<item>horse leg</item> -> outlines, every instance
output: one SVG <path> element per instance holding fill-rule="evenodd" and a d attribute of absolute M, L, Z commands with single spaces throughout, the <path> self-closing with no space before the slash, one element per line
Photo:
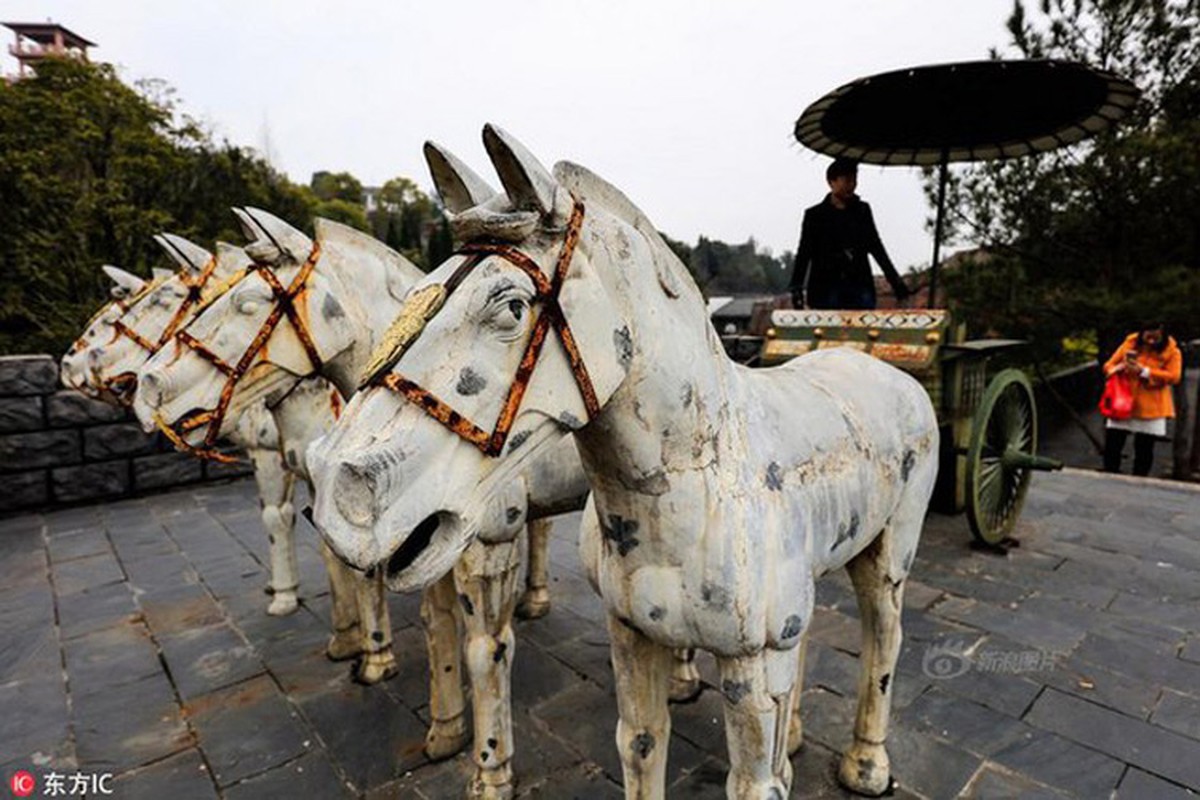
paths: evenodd
<path fill-rule="evenodd" d="M 516 609 L 516 616 L 523 619 L 536 619 L 544 616 L 550 611 L 550 596 L 548 588 L 548 542 L 552 524 L 549 518 L 528 521 L 527 525 L 529 542 L 528 553 L 528 568 L 525 591 Z"/>
<path fill-rule="evenodd" d="M 782 651 L 768 650 L 749 656 L 718 659 L 724 700 L 724 714 L 730 769 L 726 784 L 726 797 L 741 800 L 784 800 L 789 794 L 792 777 L 791 765 L 787 755 L 787 742 L 798 655 L 794 649 Z"/>
<path fill-rule="evenodd" d="M 673 651 L 675 659 L 670 679 L 669 698 L 672 703 L 685 703 L 694 700 L 702 690 L 700 676 L 695 663 L 695 648 L 678 648 Z"/>
<path fill-rule="evenodd" d="M 512 622 L 520 571 L 520 541 L 518 536 L 511 541 L 494 543 L 477 540 L 468 547 L 454 568 L 454 581 L 460 596 L 466 637 L 465 650 L 470 681 L 474 720 L 474 758 L 476 771 L 469 790 L 469 797 L 491 800 L 505 800 L 513 795 L 512 755 L 514 750 L 511 699 L 511 667 L 515 644 Z"/>
<path fill-rule="evenodd" d="M 250 447 L 247 452 L 254 465 L 254 475 L 260 499 L 261 517 L 268 535 L 270 569 L 271 575 L 268 591 L 273 597 L 266 612 L 270 615 L 285 617 L 298 609 L 298 576 L 294 532 L 295 513 L 293 504 L 294 476 L 286 469 L 278 450 Z"/>
<path fill-rule="evenodd" d="M 886 527 L 869 546 L 851 560 L 847 568 L 856 592 L 862 623 L 862 650 L 858 688 L 858 702 L 853 743 L 843 756 L 839 770 L 839 779 L 844 786 L 860 794 L 875 796 L 883 795 L 891 787 L 890 765 L 885 745 L 889 722 L 891 683 L 901 644 L 901 619 L 903 586 L 906 575 L 893 558 L 894 523 Z"/>
<path fill-rule="evenodd" d="M 796 679 L 793 692 L 791 714 L 788 731 L 788 756 L 795 755 L 800 749 L 803 743 L 803 738 L 801 712 L 801 698 L 805 673 L 805 664 L 807 644 L 807 630 L 802 636 L 797 648 L 798 661 Z"/>
<path fill-rule="evenodd" d="M 332 551 L 323 539 L 319 548 L 329 576 L 331 601 L 331 618 L 333 633 L 326 649 L 327 656 L 334 661 L 346 660 L 358 656 L 362 649 L 362 638 L 360 634 L 359 614 L 354 573 Z"/>
<path fill-rule="evenodd" d="M 359 607 L 360 629 L 362 637 L 362 657 L 356 668 L 354 678 L 357 682 L 367 685 L 373 685 L 395 676 L 398 670 L 392 647 L 392 630 L 382 569 L 376 569 L 363 576 L 356 576 L 356 597 Z"/>
<path fill-rule="evenodd" d="M 671 648 L 658 645 L 611 614 L 608 622 L 619 715 L 616 740 L 622 765 L 626 799 L 659 800 L 664 797 L 668 747 L 671 727 L 668 703 L 669 678 L 675 661 Z"/>
<path fill-rule="evenodd" d="M 465 697 L 462 684 L 461 661 L 461 648 L 456 610 L 457 599 L 453 575 L 449 573 L 423 592 L 420 610 L 427 645 L 430 669 L 430 708 L 431 724 L 425 740 L 425 753 L 431 760 L 438 761 L 454 755 L 461 751 L 469 739 L 465 718 Z"/>

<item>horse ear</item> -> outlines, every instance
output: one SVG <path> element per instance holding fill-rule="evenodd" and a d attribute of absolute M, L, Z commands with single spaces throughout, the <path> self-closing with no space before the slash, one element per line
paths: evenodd
<path fill-rule="evenodd" d="M 246 238 L 252 242 L 264 236 L 263 232 L 254 220 L 244 209 L 232 206 L 231 210 L 237 218 L 243 234 Z"/>
<path fill-rule="evenodd" d="M 505 131 L 491 124 L 486 124 L 483 131 L 484 144 L 500 178 L 502 184 L 516 210 L 533 210 L 544 216 L 554 211 L 558 183 L 546 168 L 519 142 Z"/>
<path fill-rule="evenodd" d="M 303 262 L 308 258 L 313 248 L 313 241 L 301 231 L 270 213 L 256 208 L 248 207 L 244 209 L 248 217 L 260 228 L 268 243 L 296 262 Z M 246 252 L 257 259 L 260 245 L 266 244 L 260 240 L 246 247 Z"/>
<path fill-rule="evenodd" d="M 214 270 L 214 275 L 221 279 L 244 269 L 251 261 L 244 249 L 230 243 L 218 241 L 216 247 L 217 264 Z"/>
<path fill-rule="evenodd" d="M 201 271 L 212 256 L 208 251 L 184 238 L 170 233 L 164 233 L 153 238 L 180 267 L 196 272 Z"/>
<path fill-rule="evenodd" d="M 450 152 L 433 142 L 427 141 L 424 146 L 423 151 L 437 190 L 446 208 L 451 212 L 456 214 L 483 203 L 496 195 L 496 191 L 481 177 Z"/>
<path fill-rule="evenodd" d="M 109 265 L 103 265 L 100 269 L 115 283 L 110 293 L 115 299 L 123 299 L 134 295 L 143 290 L 146 285 L 144 280 L 120 268 Z"/>

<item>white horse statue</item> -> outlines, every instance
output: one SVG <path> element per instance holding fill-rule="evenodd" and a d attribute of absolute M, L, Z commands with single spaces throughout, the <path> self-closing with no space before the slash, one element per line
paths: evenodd
<path fill-rule="evenodd" d="M 287 501 L 278 514 L 263 515 L 277 525 L 268 528 L 275 546 L 283 551 L 275 528 L 287 528 L 286 548 L 277 559 L 292 576 L 290 598 L 295 603 L 295 551 L 291 533 L 294 514 L 291 497 L 295 477 L 305 478 L 302 460 L 297 456 L 314 436 L 321 435 L 332 425 L 343 404 L 337 389 L 319 377 L 308 377 L 282 395 L 261 394 L 228 413 L 210 414 L 212 424 L 196 426 L 194 432 L 157 424 L 142 398 L 148 388 L 136 377 L 138 388 L 131 404 L 148 431 L 159 427 L 178 448 L 204 458 L 220 458 L 215 448 L 217 442 L 245 430 L 274 431 L 279 450 L 275 462 L 282 469 L 281 482 L 287 493 Z M 384 589 L 378 580 L 367 580 L 348 568 L 324 546 L 320 547 L 330 579 L 333 632 L 325 652 L 333 660 L 357 659 L 352 675 L 357 681 L 371 685 L 396 674 L 396 664 L 391 648 L 391 628 Z M 227 249 L 239 253 L 237 269 L 222 271 L 223 278 L 206 291 L 202 302 L 176 323 L 163 330 L 152 355 L 133 365 L 137 375 L 154 364 L 176 359 L 178 341 L 198 314 L 217 300 L 231 284 L 242 284 L 253 261 L 246 252 L 228 245 Z M 161 386 L 151 386 L 150 391 L 160 393 Z"/>
<path fill-rule="evenodd" d="M 812 615 L 814 578 L 846 566 L 858 594 L 863 624 L 863 665 L 853 743 L 842 758 L 839 779 L 853 791 L 878 796 L 891 784 L 886 739 L 895 661 L 899 652 L 901 600 L 936 474 L 938 434 L 932 403 L 917 381 L 878 360 L 846 349 L 824 350 L 771 369 L 748 370 L 727 360 L 694 282 L 642 212 L 613 187 L 581 167 L 561 162 L 552 175 L 512 137 L 488 125 L 483 140 L 508 194 L 454 215 L 458 234 L 475 242 L 425 278 L 409 295 L 421 324 L 370 389 L 358 392 L 332 433 L 309 456 L 317 488 L 314 522 L 338 552 L 359 568 L 384 570 L 390 586 L 415 587 L 434 582 L 468 542 L 496 490 L 568 432 L 573 432 L 593 491 L 581 529 L 582 560 L 608 611 L 620 719 L 616 735 L 628 798 L 663 797 L 670 723 L 666 692 L 675 648 L 708 649 L 718 660 L 730 765 L 726 794 L 738 798 L 783 798 L 790 790 L 789 734 L 797 747 L 801 643 Z M 364 435 L 372 439 L 381 469 L 355 495 L 372 513 L 346 517 L 347 504 L 337 501 L 346 467 L 358 462 Z M 453 388 L 465 367 L 484 378 L 486 389 L 466 397 Z"/>
<path fill-rule="evenodd" d="M 169 233 L 154 238 L 178 264 L 178 271 L 155 269 L 152 283 L 113 266 L 101 267 L 114 283 L 111 293 L 114 300 L 102 307 L 60 362 L 63 384 L 96 399 L 122 406 L 132 405 L 137 370 L 175 334 L 222 281 L 244 269 L 249 260 L 241 248 L 218 242 L 216 257 L 189 241 Z M 252 463 L 269 543 L 270 578 L 267 590 L 271 597 L 266 613 L 277 616 L 291 614 L 298 608 L 298 577 L 293 529 L 292 477 L 284 467 L 277 429 L 264 405 L 249 408 L 226 439 L 244 450 Z"/>
<path fill-rule="evenodd" d="M 255 231 L 255 241 L 247 247 L 258 263 L 184 328 L 178 348 L 155 358 L 141 371 L 138 410 L 141 417 L 171 428 L 193 446 L 207 437 L 204 426 L 188 426 L 195 409 L 215 409 L 225 402 L 225 426 L 250 404 L 292 397 L 295 385 L 316 375 L 328 376 L 347 396 L 356 389 L 376 347 L 397 333 L 388 329 L 410 287 L 425 276 L 413 265 L 375 239 L 329 220 L 316 220 L 316 241 L 265 211 L 247 209 L 240 216 Z M 574 446 L 566 442 L 533 468 L 514 478 L 491 510 L 475 547 L 467 551 L 452 575 L 448 564 L 442 579 L 427 590 L 421 604 L 431 662 L 431 725 L 425 751 L 434 759 L 458 753 L 468 740 L 461 670 L 460 615 L 465 618 L 467 663 L 471 679 L 476 741 L 512 743 L 509 677 L 512 649 L 511 627 L 521 563 L 520 531 L 529 524 L 530 575 L 526 609 L 531 616 L 545 613 L 549 606 L 546 572 L 548 516 L 581 508 L 588 489 Z M 305 476 L 304 445 L 324 434 L 324 422 L 285 412 L 275 414 L 285 438 L 288 463 Z M 352 477 L 341 501 L 350 513 L 370 514 L 369 507 L 356 505 L 360 483 L 369 483 L 385 464 L 368 446 L 345 468 Z M 501 797 L 512 784 L 507 757 L 483 765 L 480 793 Z M 509 651 L 504 659 L 477 658 L 473 641 L 507 636 Z M 459 376 L 460 390 L 470 395 L 485 388 L 479 377 L 466 372 Z M 458 185 L 442 189 L 449 204 L 475 204 Z M 294 287 L 291 316 L 280 310 L 284 287 Z M 368 571 L 370 578 L 382 586 L 382 573 Z M 214 417 L 201 414 L 211 433 Z M 242 380 L 230 380 L 240 363 Z M 248 349 L 249 342 L 259 342 L 259 350 Z M 481 182 L 469 191 L 483 191 Z"/>

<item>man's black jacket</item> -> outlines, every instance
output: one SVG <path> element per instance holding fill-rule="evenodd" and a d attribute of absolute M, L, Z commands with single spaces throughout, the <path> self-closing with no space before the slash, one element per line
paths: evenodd
<path fill-rule="evenodd" d="M 909 293 L 882 244 L 868 204 L 854 196 L 845 209 L 839 209 L 833 205 L 831 196 L 827 195 L 822 202 L 805 210 L 800 239 L 795 259 L 791 287 L 794 296 L 805 289 L 809 298 L 826 297 L 836 288 L 869 291 L 873 294 L 873 279 L 867 254 L 874 256 L 898 297 L 906 297 Z"/>

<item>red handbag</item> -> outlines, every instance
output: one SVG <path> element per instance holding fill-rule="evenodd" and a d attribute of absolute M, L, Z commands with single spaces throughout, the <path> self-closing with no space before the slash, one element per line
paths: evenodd
<path fill-rule="evenodd" d="M 1108 418 L 1118 420 L 1128 419 L 1132 416 L 1133 406 L 1133 394 L 1130 382 L 1125 373 L 1116 373 L 1108 378 L 1099 405 L 1100 414 Z"/>

